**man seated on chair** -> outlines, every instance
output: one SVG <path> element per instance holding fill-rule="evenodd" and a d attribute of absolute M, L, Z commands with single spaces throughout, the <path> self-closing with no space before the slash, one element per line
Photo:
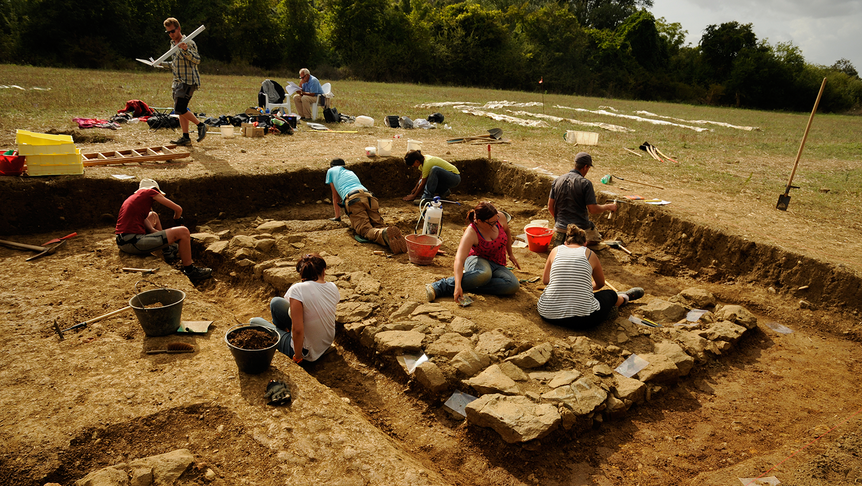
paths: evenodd
<path fill-rule="evenodd" d="M 318 97 L 324 94 L 321 85 L 316 77 L 312 76 L 307 68 L 302 68 L 299 73 L 300 79 L 300 90 L 293 97 L 295 107 L 297 112 L 302 120 L 310 120 L 312 115 L 312 105 L 318 102 Z"/>

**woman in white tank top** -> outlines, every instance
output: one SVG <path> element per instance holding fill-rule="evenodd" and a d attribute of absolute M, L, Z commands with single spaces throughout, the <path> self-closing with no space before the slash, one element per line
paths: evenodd
<path fill-rule="evenodd" d="M 570 224 L 567 228 L 565 244 L 555 247 L 550 253 L 545 266 L 542 280 L 547 286 L 537 302 L 538 311 L 542 318 L 551 323 L 574 328 L 587 328 L 596 326 L 605 320 L 614 306 L 619 306 L 631 300 L 636 300 L 644 295 L 643 289 L 636 287 L 622 293 L 609 290 L 594 291 L 602 288 L 605 284 L 605 278 L 601 264 L 595 252 L 585 247 L 586 233 L 574 224 Z"/>

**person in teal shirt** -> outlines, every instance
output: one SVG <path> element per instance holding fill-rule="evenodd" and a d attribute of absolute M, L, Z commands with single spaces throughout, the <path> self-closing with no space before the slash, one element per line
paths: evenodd
<path fill-rule="evenodd" d="M 325 182 L 330 185 L 332 193 L 332 202 L 335 216 L 331 220 L 340 221 L 342 206 L 350 221 L 350 225 L 361 238 L 380 244 L 389 248 L 393 254 L 403 253 L 407 250 L 406 241 L 397 226 L 387 226 L 379 213 L 379 203 L 376 197 L 363 186 L 355 173 L 345 168 L 345 163 L 344 159 L 333 159 L 330 164 L 330 168 L 327 172 Z"/>
<path fill-rule="evenodd" d="M 432 200 L 436 194 L 444 198 L 449 196 L 452 189 L 458 186 L 461 180 L 460 172 L 455 166 L 439 157 L 423 155 L 418 149 L 406 152 L 405 163 L 408 168 L 421 168 L 421 177 L 411 193 L 403 198 L 404 201 L 414 201 L 421 193 L 420 207 L 425 202 Z"/>

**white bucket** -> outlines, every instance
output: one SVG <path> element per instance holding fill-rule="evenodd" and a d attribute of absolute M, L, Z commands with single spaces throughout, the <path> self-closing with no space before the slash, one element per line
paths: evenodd
<path fill-rule="evenodd" d="M 224 126 L 220 126 L 220 131 L 223 137 L 226 138 L 232 138 L 234 135 L 234 127 L 230 125 L 222 125 Z"/>
<path fill-rule="evenodd" d="M 420 141 L 408 139 L 407 150 L 408 152 L 412 150 L 422 151 L 421 150 L 422 142 Z"/>
<path fill-rule="evenodd" d="M 355 119 L 356 126 L 365 127 L 373 127 L 374 123 L 374 118 L 367 116 L 357 116 Z"/>
<path fill-rule="evenodd" d="M 383 157 L 392 155 L 391 153 L 393 142 L 391 139 L 387 139 L 383 140 L 377 140 L 377 155 Z"/>
<path fill-rule="evenodd" d="M 594 132 L 586 132 L 578 131 L 568 130 L 564 136 L 565 141 L 569 143 L 575 143 L 581 145 L 597 145 L 598 139 L 598 133 Z"/>
<path fill-rule="evenodd" d="M 372 146 L 369 146 L 365 148 L 365 150 L 366 156 L 371 157 L 377 156 L 376 155 L 376 147 Z"/>

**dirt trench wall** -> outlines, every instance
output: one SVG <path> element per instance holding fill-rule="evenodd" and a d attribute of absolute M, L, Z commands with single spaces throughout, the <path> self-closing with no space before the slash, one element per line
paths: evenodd
<path fill-rule="evenodd" d="M 662 207 L 639 204 L 626 204 L 613 219 L 613 226 L 636 239 L 642 239 L 671 257 L 658 264 L 660 273 L 671 276 L 680 275 L 685 272 L 710 281 L 730 281 L 737 280 L 774 288 L 778 292 L 792 294 L 815 307 L 832 307 L 839 311 L 862 311 L 862 279 L 859 274 L 843 267 L 816 260 L 772 245 L 758 243 L 705 226 L 678 218 Z M 660 262 L 662 257 L 653 258 Z"/>
<path fill-rule="evenodd" d="M 613 219 L 597 218 L 600 231 L 623 235 L 628 242 L 640 241 L 661 250 L 661 255 L 649 255 L 660 273 L 667 275 L 691 275 L 711 281 L 746 281 L 772 287 L 779 292 L 794 293 L 801 287 L 808 287 L 801 298 L 815 306 L 862 312 L 862 277 L 848 269 L 812 259 L 771 245 L 760 244 L 676 217 L 666 208 L 642 204 L 624 204 Z M 137 189 L 137 182 L 85 176 L 81 177 L 0 178 L 0 236 L 73 230 L 114 224 L 118 209 L 126 197 Z M 258 175 L 213 176 L 204 178 L 159 180 L 162 189 L 186 210 L 183 223 L 192 228 L 215 217 L 230 219 L 247 216 L 272 207 L 316 202 L 332 196 L 325 182 L 325 169 L 302 169 L 297 171 Z M 546 174 L 506 162 L 475 159 L 454 162 L 463 177 L 457 193 L 501 193 L 545 208 L 553 178 Z M 394 198 L 410 192 L 419 176 L 418 170 L 407 168 L 399 157 L 349 164 L 366 187 L 382 198 Z M 610 194 L 598 192 L 600 203 L 610 198 Z"/>
<path fill-rule="evenodd" d="M 138 180 L 122 181 L 107 177 L 67 176 L 34 178 L 14 177 L 0 177 L 0 236 L 16 235 L 63 230 L 72 230 L 114 224 L 118 211 L 124 200 L 138 188 Z M 159 179 L 160 188 L 185 209 L 184 223 L 191 227 L 215 217 L 238 218 L 272 207 L 313 202 L 331 197 L 331 190 L 325 182 L 325 169 L 303 169 L 296 171 L 259 175 L 220 175 L 191 179 Z M 397 197 L 410 192 L 419 176 L 419 170 L 407 168 L 402 159 L 390 158 L 378 161 L 350 164 L 349 168 L 356 173 L 365 186 L 381 198 Z M 462 174 L 461 192 L 486 192 L 490 186 L 486 159 L 455 162 Z"/>

